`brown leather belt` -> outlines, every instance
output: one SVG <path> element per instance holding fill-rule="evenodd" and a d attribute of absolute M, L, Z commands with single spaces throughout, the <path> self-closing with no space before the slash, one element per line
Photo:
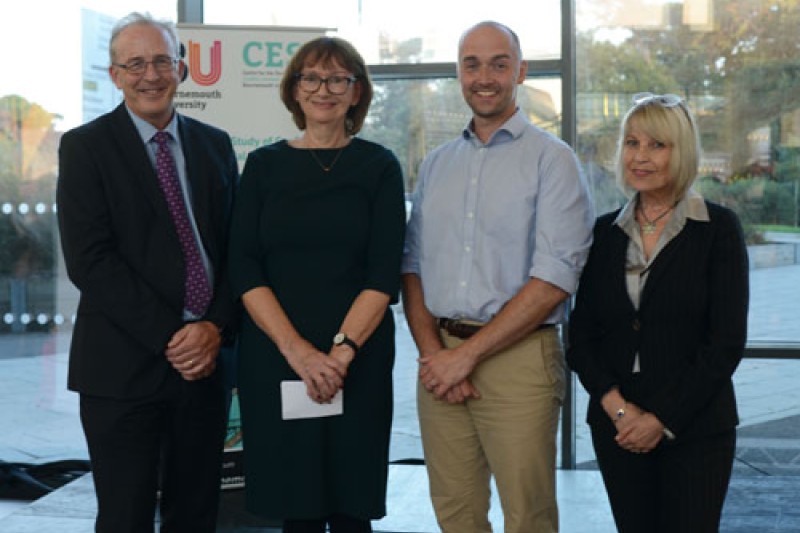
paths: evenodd
<path fill-rule="evenodd" d="M 479 324 L 473 324 L 454 319 L 444 318 L 437 318 L 437 324 L 439 328 L 444 330 L 450 335 L 462 339 L 467 339 L 479 331 L 483 326 Z M 555 324 L 545 323 L 539 326 L 535 331 L 555 327 Z"/>

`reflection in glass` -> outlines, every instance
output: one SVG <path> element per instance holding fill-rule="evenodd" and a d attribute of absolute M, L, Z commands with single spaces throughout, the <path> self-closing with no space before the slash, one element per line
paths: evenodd
<path fill-rule="evenodd" d="M 82 99 L 81 90 L 91 87 L 83 72 L 81 43 L 102 48 L 99 75 L 104 77 L 108 59 L 106 39 L 82 40 L 82 34 L 96 36 L 84 27 L 81 15 L 86 8 L 117 18 L 132 10 L 149 11 L 157 16 L 175 19 L 177 2 L 146 0 L 109 2 L 98 0 L 61 0 L 47 3 L 46 14 L 40 2 L 12 2 L 0 19 L 0 47 L 10 52 L 3 55 L 5 75 L 0 78 L 0 372 L 2 392 L 0 452 L 4 461 L 21 462 L 54 457 L 81 458 L 88 457 L 78 415 L 78 396 L 66 390 L 67 353 L 78 294 L 67 278 L 62 265 L 56 223 L 55 189 L 57 177 L 57 150 L 62 131 L 80 125 L 83 108 L 91 103 L 92 95 Z"/>
<path fill-rule="evenodd" d="M 412 192 L 416 182 L 418 167 L 428 152 L 458 135 L 471 119 L 471 112 L 465 103 L 458 80 L 440 78 L 427 80 L 399 80 L 375 82 L 375 93 L 368 117 L 361 135 L 391 148 L 399 159 L 403 168 L 407 192 Z M 530 79 L 518 88 L 518 103 L 534 124 L 557 135 L 561 129 L 560 83 L 557 79 Z"/>
<path fill-rule="evenodd" d="M 54 211 L 48 209 L 54 197 L 55 180 L 57 163 L 55 151 L 60 135 L 54 128 L 56 117 L 38 105 L 30 103 L 21 96 L 12 95 L 0 98 L 0 129 L 4 134 L 0 139 L 0 196 L 3 202 L 0 218 L 0 313 L 3 317 L 0 327 L 0 332 L 44 331 L 53 326 L 55 311 L 54 259 L 56 250 Z"/>
<path fill-rule="evenodd" d="M 560 57 L 561 37 L 560 14 L 561 0 L 538 0 L 534 2 L 520 2 L 516 0 L 496 0 L 492 2 L 465 0 L 458 3 L 411 0 L 395 3 L 376 0 L 315 1 L 300 3 L 284 2 L 280 3 L 251 0 L 203 0 L 205 22 L 209 24 L 244 24 L 311 27 L 324 28 L 352 42 L 368 63 L 377 64 L 448 62 L 455 61 L 458 40 L 462 32 L 472 25 L 483 20 L 494 20 L 509 25 L 520 37 L 524 56 L 528 59 L 552 59 Z"/>
<path fill-rule="evenodd" d="M 704 151 L 697 188 L 708 199 L 735 209 L 745 228 L 751 265 L 751 296 L 748 338 L 750 342 L 800 343 L 800 195 L 800 66 L 797 55 L 800 2 L 755 2 L 751 0 L 687 0 L 669 3 L 595 0 L 577 0 L 576 71 L 577 149 L 585 171 L 594 190 L 598 214 L 620 207 L 623 200 L 614 183 L 613 163 L 620 120 L 636 92 L 675 93 L 685 99 L 697 117 Z M 763 360 L 745 362 L 736 373 L 743 424 L 761 423 L 800 413 L 800 396 L 779 401 L 786 410 L 777 414 L 764 399 L 763 385 L 784 370 L 796 381 L 798 364 Z M 577 425 L 579 462 L 593 456 L 590 446 L 581 446 L 582 423 Z M 578 396 L 578 408 L 583 410 L 585 397 Z"/>

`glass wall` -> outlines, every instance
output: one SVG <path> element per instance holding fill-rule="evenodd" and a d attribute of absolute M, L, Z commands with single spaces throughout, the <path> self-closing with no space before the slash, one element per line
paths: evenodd
<path fill-rule="evenodd" d="M 412 192 L 416 183 L 418 166 L 429 151 L 458 135 L 471 119 L 471 112 L 464 102 L 460 85 L 455 78 L 436 78 L 424 80 L 384 80 L 376 83 L 374 99 L 362 135 L 391 148 L 397 156 L 403 167 L 407 192 Z M 518 103 L 527 113 L 532 122 L 558 135 L 560 131 L 561 101 L 561 85 L 559 79 L 537 78 L 526 81 L 518 91 Z"/>
<path fill-rule="evenodd" d="M 800 336 L 800 94 L 799 34 L 800 0 L 684 0 L 576 0 L 575 83 L 576 148 L 594 192 L 598 212 L 610 211 L 623 201 L 611 178 L 614 145 L 621 117 L 636 91 L 673 92 L 685 97 L 699 118 L 705 152 L 699 188 L 707 197 L 736 209 L 746 226 L 752 266 L 749 339 L 752 346 L 778 347 L 781 355 L 796 354 Z M 65 391 L 66 356 L 77 294 L 63 273 L 55 224 L 54 191 L 59 135 L 82 122 L 88 87 L 81 65 L 87 48 L 105 54 L 106 42 L 86 42 L 81 19 L 86 9 L 112 20 L 135 9 L 175 19 L 177 3 L 154 0 L 64 0 L 48 3 L 46 17 L 38 3 L 15 2 L 13 15 L 0 17 L 0 37 L 7 75 L 0 78 L 0 372 L 14 387 L 0 394 L 0 424 L 7 429 L 0 441 L 0 460 L 84 455 L 74 395 Z M 520 104 L 534 122 L 569 139 L 572 102 L 562 103 L 562 88 L 572 89 L 569 66 L 562 63 L 561 0 L 445 3 L 416 0 L 390 4 L 380 0 L 308 1 L 301 5 L 240 0 L 186 0 L 184 4 L 203 5 L 206 24 L 319 26 L 354 42 L 370 64 L 376 81 L 376 95 L 363 135 L 390 147 L 402 162 L 408 192 L 414 187 L 418 165 L 431 148 L 456 135 L 470 117 L 454 78 L 457 39 L 466 26 L 487 18 L 510 24 L 519 33 L 526 59 L 534 61 L 531 76 L 541 73 L 537 61 L 554 67 L 543 77 L 530 78 L 520 92 Z M 796 361 L 760 359 L 746 361 L 737 374 L 744 435 L 782 435 L 788 420 L 800 419 Z M 421 458 L 414 400 L 416 353 L 399 308 L 396 414 L 391 459 Z M 593 456 L 583 420 L 586 398 L 576 386 L 578 465 L 592 467 Z M 98 79 L 104 76 L 102 64 L 96 68 Z M 797 442 L 796 434 L 779 442 Z"/>
<path fill-rule="evenodd" d="M 0 395 L 0 460 L 11 462 L 43 461 L 49 459 L 88 457 L 78 419 L 77 395 L 66 391 L 67 354 L 78 293 L 67 279 L 62 264 L 56 222 L 55 187 L 57 172 L 57 148 L 63 132 L 82 123 L 84 109 L 96 104 L 87 70 L 94 70 L 97 77 L 108 78 L 103 69 L 108 65 L 107 42 L 85 41 L 94 33 L 86 25 L 87 20 L 108 24 L 133 10 L 149 11 L 156 16 L 175 19 L 177 12 L 175 3 L 156 0 L 62 0 L 50 2 L 14 2 L 12 6 L 4 4 L 0 18 L 0 47 L 3 51 L 4 74 L 0 79 L 0 376 L 2 391 Z M 100 66 L 85 64 L 84 59 L 100 55 Z"/>
<path fill-rule="evenodd" d="M 561 0 L 542 0 L 522 2 L 518 0 L 496 0 L 490 3 L 467 0 L 457 4 L 424 0 L 407 0 L 400 2 L 387 2 L 383 0 L 343 0 L 335 2 L 314 1 L 301 3 L 284 2 L 280 3 L 245 0 L 203 0 L 204 22 L 208 24 L 307 26 L 326 28 L 354 43 L 369 64 L 411 64 L 455 61 L 456 47 L 461 32 L 472 24 L 485 19 L 497 20 L 512 25 L 519 34 L 525 57 L 531 59 L 550 59 L 560 57 L 561 50 L 560 21 Z"/>
<path fill-rule="evenodd" d="M 748 336 L 750 347 L 783 346 L 783 355 L 796 354 L 800 345 L 800 105 L 800 65 L 798 27 L 800 23 L 800 1 L 727 0 L 639 1 L 576 0 L 577 149 L 594 190 L 599 214 L 616 208 L 622 200 L 613 183 L 613 159 L 620 118 L 637 92 L 674 93 L 685 98 L 698 119 L 704 151 L 697 188 L 707 198 L 735 209 L 744 224 L 751 264 L 751 298 Z M 799 445 L 796 431 L 790 444 L 785 440 L 800 415 L 800 402 L 792 390 L 800 375 L 800 366 L 795 360 L 745 360 L 735 376 L 742 421 L 737 464 L 747 471 L 777 471 L 767 463 L 788 465 L 797 453 L 786 453 Z M 580 440 L 587 436 L 579 430 L 578 463 L 592 465 L 591 446 Z M 578 398 L 580 408 L 586 398 Z"/>
<path fill-rule="evenodd" d="M 49 3 L 46 18 L 37 4 L 16 3 L 14 15 L 0 18 L 0 40 L 5 50 L 27 52 L 5 54 L 7 71 L 16 74 L 0 79 L 0 272 L 0 372 L 14 387 L 0 395 L 0 423 L 9 430 L 0 439 L 0 460 L 57 457 L 86 457 L 77 416 L 77 395 L 66 391 L 67 352 L 78 294 L 67 278 L 61 260 L 55 217 L 54 191 L 57 172 L 57 148 L 61 134 L 85 121 L 88 108 L 101 112 L 117 102 L 100 88 L 106 78 L 107 42 L 93 39 L 94 31 L 85 21 L 107 26 L 131 10 L 149 11 L 156 16 L 177 19 L 178 2 L 138 1 L 67 0 Z M 363 135 L 391 147 L 402 161 L 409 193 L 414 187 L 418 164 L 431 148 L 456 135 L 470 117 L 454 78 L 457 41 L 461 32 L 472 23 L 488 18 L 506 22 L 524 16 L 526 24 L 517 26 L 526 58 L 551 60 L 560 57 L 560 1 L 550 0 L 522 5 L 510 0 L 492 3 L 467 2 L 454 9 L 448 4 L 414 0 L 393 6 L 376 0 L 271 4 L 249 0 L 204 0 L 204 22 L 211 24 L 323 27 L 354 42 L 372 67 L 445 71 L 420 80 L 418 74 L 376 76 L 376 97 Z M 414 397 L 416 353 L 398 305 L 398 364 L 396 372 L 397 409 L 391 459 L 421 458 Z M 534 121 L 557 132 L 561 113 L 561 87 L 558 79 L 543 79 L 525 84 L 519 98 Z M 196 14 L 199 2 L 181 2 Z M 36 25 L 19 23 L 36 19 Z"/>

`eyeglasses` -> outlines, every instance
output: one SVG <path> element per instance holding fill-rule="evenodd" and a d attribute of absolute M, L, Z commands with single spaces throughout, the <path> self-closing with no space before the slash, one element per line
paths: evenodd
<path fill-rule="evenodd" d="M 636 105 L 646 105 L 651 103 L 655 103 L 668 108 L 678 106 L 684 101 L 680 96 L 673 94 L 667 94 L 659 95 L 648 92 L 636 93 L 632 98 L 633 103 Z"/>
<path fill-rule="evenodd" d="M 323 78 L 315 74 L 298 74 L 295 76 L 298 81 L 299 87 L 304 91 L 310 93 L 314 93 L 319 90 L 323 83 L 325 84 L 328 92 L 333 95 L 342 95 L 347 91 L 349 86 L 357 81 L 357 77 L 353 76 L 348 76 L 334 75 L 327 78 Z"/>
<path fill-rule="evenodd" d="M 123 69 L 132 75 L 140 75 L 145 74 L 148 64 L 152 64 L 156 72 L 160 74 L 165 74 L 173 70 L 179 60 L 168 56 L 159 56 L 151 61 L 147 61 L 140 59 L 134 59 L 125 64 L 115 63 L 113 64 L 116 66 Z"/>

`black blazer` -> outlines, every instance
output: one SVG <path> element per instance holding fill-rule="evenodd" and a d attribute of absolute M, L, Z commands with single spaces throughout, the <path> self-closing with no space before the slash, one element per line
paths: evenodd
<path fill-rule="evenodd" d="M 741 226 L 734 213 L 726 208 L 706 202 L 710 218 L 709 223 L 687 219 L 685 227 L 656 257 L 643 290 L 639 310 L 635 309 L 628 295 L 625 282 L 625 261 L 629 238 L 614 222 L 619 211 L 599 217 L 595 227 L 593 245 L 580 281 L 575 307 L 570 317 L 568 362 L 591 396 L 587 420 L 591 425 L 609 419 L 598 402 L 613 386 L 618 386 L 626 399 L 651 412 L 681 439 L 736 427 L 738 419 L 731 377 L 742 357 L 747 335 L 748 283 L 748 259 Z M 634 377 L 632 370 L 636 352 L 640 354 L 641 372 Z"/>
<path fill-rule="evenodd" d="M 105 397 L 132 398 L 154 393 L 174 371 L 163 355 L 167 341 L 183 324 L 184 262 L 177 234 L 145 147 L 123 103 L 113 111 L 64 134 L 59 147 L 59 176 L 57 190 L 58 218 L 67 273 L 81 293 L 71 346 L 68 387 L 78 392 Z M 214 298 L 204 319 L 226 328 L 235 311 L 226 275 L 227 232 L 229 212 L 238 175 L 236 159 L 228 133 L 179 114 L 179 131 L 191 189 L 194 216 L 214 273 Z"/>

